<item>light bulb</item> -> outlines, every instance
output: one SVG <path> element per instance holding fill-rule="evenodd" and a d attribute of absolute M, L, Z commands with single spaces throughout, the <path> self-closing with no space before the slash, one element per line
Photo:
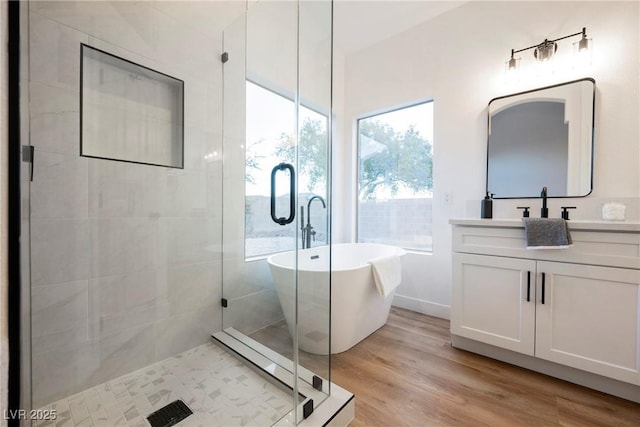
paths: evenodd
<path fill-rule="evenodd" d="M 583 38 L 577 42 L 573 43 L 574 55 L 574 68 L 582 68 L 590 66 L 592 64 L 593 46 L 593 40 L 587 38 L 583 34 Z"/>

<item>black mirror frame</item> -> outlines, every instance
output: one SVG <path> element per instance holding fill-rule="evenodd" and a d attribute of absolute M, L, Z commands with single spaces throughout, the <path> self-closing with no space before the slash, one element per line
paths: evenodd
<path fill-rule="evenodd" d="M 486 159 L 485 190 L 488 194 L 489 190 L 488 186 L 489 168 L 489 148 L 490 126 L 491 119 L 489 112 L 489 108 L 492 102 L 506 98 L 517 96 L 557 87 L 585 81 L 593 82 L 592 118 L 591 127 L 591 158 L 590 167 L 591 165 L 590 187 L 589 192 L 583 195 L 571 196 L 549 196 L 549 198 L 581 198 L 589 196 L 593 190 L 594 179 L 595 137 L 595 114 L 596 88 L 595 78 L 587 77 L 553 85 L 542 87 L 520 92 L 493 98 L 489 102 L 487 106 L 487 140 Z M 536 196 L 523 196 L 517 197 L 493 197 L 496 199 L 525 199 L 536 198 Z"/>

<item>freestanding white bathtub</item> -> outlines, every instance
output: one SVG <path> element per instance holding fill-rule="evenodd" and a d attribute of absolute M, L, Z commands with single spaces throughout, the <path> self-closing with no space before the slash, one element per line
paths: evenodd
<path fill-rule="evenodd" d="M 395 246 L 367 243 L 337 244 L 332 246 L 331 281 L 331 311 L 329 311 L 329 246 L 322 246 L 298 251 L 298 344 L 300 349 L 306 352 L 325 355 L 329 353 L 329 312 L 331 312 L 331 353 L 340 353 L 349 349 L 385 324 L 389 314 L 394 292 L 384 298 L 379 293 L 374 282 L 371 266 L 368 261 L 381 256 L 394 255 L 402 256 L 407 252 Z M 268 258 L 271 273 L 290 333 L 293 337 L 295 289 L 295 251 L 274 254 Z"/>

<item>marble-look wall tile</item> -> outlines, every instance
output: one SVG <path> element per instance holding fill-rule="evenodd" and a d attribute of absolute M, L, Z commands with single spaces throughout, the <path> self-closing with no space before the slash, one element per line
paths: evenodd
<path fill-rule="evenodd" d="M 223 152 L 223 143 L 224 135 L 222 130 L 217 130 L 213 131 L 207 131 L 205 142 L 205 152 L 212 152 L 214 151 L 218 153 L 217 160 L 221 160 Z"/>
<path fill-rule="evenodd" d="M 32 12 L 29 14 L 30 34 L 29 40 L 30 46 L 30 80 L 56 86 L 79 90 L 80 72 L 80 43 L 88 43 L 88 36 L 74 29 Z M 66 2 L 42 2 L 52 4 L 61 4 Z"/>
<path fill-rule="evenodd" d="M 221 309 L 219 304 L 207 307 L 172 316 L 158 323 L 157 355 L 160 360 L 171 356 L 175 354 L 205 343 L 211 340 L 211 334 L 215 331 L 220 331 Z"/>
<path fill-rule="evenodd" d="M 156 324 L 150 324 L 142 326 L 129 328 L 104 337 L 89 346 L 88 350 L 92 357 L 92 363 L 85 388 L 92 386 L 151 364 L 156 360 L 155 348 L 156 336 Z"/>
<path fill-rule="evenodd" d="M 154 166 L 142 165 L 99 159 L 93 159 L 91 163 L 89 183 L 90 193 L 89 211 L 92 218 L 157 217 L 159 213 L 158 192 L 156 184 L 164 169 Z"/>
<path fill-rule="evenodd" d="M 206 130 L 209 132 L 218 133 L 222 133 L 223 127 L 223 106 L 222 101 L 224 92 L 222 84 L 207 85 L 207 108 L 206 113 L 207 115 L 206 120 L 207 126 Z"/>
<path fill-rule="evenodd" d="M 88 313 L 87 309 L 88 289 L 87 280 L 34 287 L 31 292 L 32 332 L 32 350 L 35 355 L 57 347 L 70 348 L 78 348 L 87 343 L 88 331 Z"/>
<path fill-rule="evenodd" d="M 184 169 L 191 171 L 200 171 L 205 167 L 208 157 L 205 159 L 205 155 L 211 154 L 205 148 L 208 144 L 209 135 L 202 129 L 192 126 L 186 125 L 184 131 Z"/>
<path fill-rule="evenodd" d="M 158 195 L 159 199 L 161 216 L 166 217 L 202 217 L 206 215 L 207 199 L 207 179 L 205 171 L 199 171 L 193 172 L 184 170 L 172 169 L 165 169 L 164 173 L 161 173 L 158 182 Z"/>
<path fill-rule="evenodd" d="M 111 1 L 92 2 L 76 1 L 38 1 L 30 2 L 31 10 L 56 21 L 87 34 L 110 42 L 119 46 L 150 58 L 156 58 L 158 49 L 158 11 L 151 6 L 150 2 L 133 2 Z"/>
<path fill-rule="evenodd" d="M 35 155 L 33 181 L 30 186 L 31 196 L 31 218 L 86 218 L 88 214 L 88 159 L 77 156 L 79 155 L 51 153 L 44 151 L 38 151 Z"/>
<path fill-rule="evenodd" d="M 237 212 L 245 212 L 245 194 L 244 190 L 246 183 L 243 168 L 245 161 L 244 136 L 242 139 L 225 136 L 224 142 L 223 177 L 224 192 L 222 205 L 224 221 L 224 241 L 225 263 L 224 269 L 225 273 L 237 272 L 241 273 L 244 269 L 243 264 L 238 264 L 244 261 L 245 231 L 245 217 Z M 225 125 L 229 124 L 225 117 Z M 225 276 L 225 283 L 229 279 Z"/>
<path fill-rule="evenodd" d="M 104 337 L 100 340 L 93 343 L 89 343 L 79 348 L 72 348 L 60 347 L 46 352 L 33 355 L 32 366 L 33 395 L 34 407 L 38 407 L 50 402 L 96 385 L 155 362 L 155 325 L 147 325 L 142 327 L 132 328 Z"/>
<path fill-rule="evenodd" d="M 224 78 L 222 82 L 224 96 L 223 101 L 225 138 L 233 138 L 240 141 L 240 144 L 245 144 L 246 135 L 246 61 L 236 61 L 230 60 L 224 66 Z M 246 57 L 246 40 L 247 20 L 245 16 L 241 16 L 225 29 L 224 34 L 224 50 L 229 53 L 230 57 L 242 58 Z M 225 151 L 227 147 L 225 140 Z"/>
<path fill-rule="evenodd" d="M 243 189 L 245 185 L 245 176 L 244 172 L 240 166 L 246 164 L 246 154 L 245 143 L 246 139 L 244 135 L 240 138 L 225 135 L 223 151 L 225 166 L 226 164 L 237 166 L 235 167 L 226 167 L 224 171 L 224 182 L 226 187 L 228 179 L 232 180 L 232 189 Z M 240 194 L 234 193 L 238 198 L 244 199 L 244 193 L 243 191 Z"/>
<path fill-rule="evenodd" d="M 189 313 L 194 310 L 207 306 L 211 306 L 219 303 L 221 296 L 221 261 L 216 262 L 174 266 L 160 272 L 162 292 L 161 297 L 169 308 L 168 312 L 172 315 Z"/>
<path fill-rule="evenodd" d="M 155 268 L 157 256 L 157 220 L 148 218 L 126 218 L 124 219 L 108 219 L 92 220 L 92 277 L 98 277 L 124 274 L 146 269 Z"/>
<path fill-rule="evenodd" d="M 223 1 L 209 2 L 205 11 L 197 2 L 165 1 L 155 2 L 155 6 L 158 10 L 167 15 L 172 17 L 181 23 L 202 32 L 202 35 L 208 39 L 213 40 L 220 38 L 222 31 L 240 16 L 244 14 L 247 6 L 244 2 L 232 1 Z"/>
<path fill-rule="evenodd" d="M 95 341 L 111 334 L 135 327 L 152 323 L 157 319 L 168 315 L 168 306 L 164 300 L 160 298 L 162 272 L 155 269 L 147 269 L 127 274 L 96 278 L 89 281 L 89 331 L 91 339 Z"/>
<path fill-rule="evenodd" d="M 59 87 L 32 81 L 30 85 L 30 142 L 38 151 L 42 150 L 52 152 L 77 155 L 79 151 L 79 137 L 80 133 L 79 122 L 80 109 L 79 92 L 77 88 L 71 88 Z"/>
<path fill-rule="evenodd" d="M 223 272 L 223 283 L 225 283 L 225 298 L 234 299 L 247 295 L 258 292 L 275 289 L 267 261 L 263 259 L 247 262 L 246 261 L 243 253 L 241 252 L 234 256 L 228 255 L 225 249 L 224 265 Z"/>
<path fill-rule="evenodd" d="M 184 76 L 178 75 L 176 73 L 176 68 L 171 64 L 160 64 L 155 57 L 146 56 L 116 44 L 106 39 L 99 38 L 89 35 L 88 45 L 93 48 L 98 49 L 141 66 L 166 74 L 172 77 L 184 80 Z"/>
<path fill-rule="evenodd" d="M 88 345 L 79 348 L 63 347 L 58 347 L 42 353 L 33 353 L 32 358 L 32 390 L 33 408 L 38 407 L 82 390 L 85 384 L 89 369 L 92 365 L 91 355 L 88 351 Z"/>
<path fill-rule="evenodd" d="M 32 218 L 31 223 L 31 282 L 33 287 L 51 283 L 59 283 L 70 282 L 89 278 L 91 269 L 91 236 L 89 219 L 44 219 Z"/>
<path fill-rule="evenodd" d="M 185 125 L 188 126 L 206 131 L 207 129 L 207 111 L 208 107 L 207 90 L 207 85 L 205 81 L 195 80 L 187 80 L 189 84 L 185 84 L 184 91 L 185 89 L 184 119 Z"/>
<path fill-rule="evenodd" d="M 158 265 L 176 265 L 215 261 L 221 257 L 221 222 L 205 218 L 159 218 L 158 223 Z"/>
<path fill-rule="evenodd" d="M 244 334 L 248 335 L 264 327 L 283 319 L 284 317 L 278 298 L 277 293 L 273 290 L 266 289 L 261 291 L 230 300 L 227 308 L 224 308 L 224 327 L 233 327 Z"/>
<path fill-rule="evenodd" d="M 207 215 L 210 217 L 222 220 L 223 206 L 223 185 L 222 180 L 223 168 L 221 150 L 213 150 L 212 153 L 215 153 L 213 158 L 207 161 L 206 165 L 207 185 Z"/>
<path fill-rule="evenodd" d="M 206 43 L 196 42 L 202 39 L 202 34 L 195 30 L 182 24 L 169 15 L 158 13 L 158 60 L 162 63 L 173 63 L 184 74 L 193 79 L 207 80 L 211 81 L 213 72 L 221 70 L 222 64 L 220 59 L 222 34 L 215 40 L 209 39 Z"/>

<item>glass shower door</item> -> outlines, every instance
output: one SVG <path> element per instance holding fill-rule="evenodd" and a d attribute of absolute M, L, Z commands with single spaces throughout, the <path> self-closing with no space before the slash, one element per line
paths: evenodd
<path fill-rule="evenodd" d="M 330 189 L 331 59 L 331 2 L 260 1 L 249 6 L 246 15 L 225 30 L 223 75 L 224 87 L 223 186 L 223 331 L 273 363 L 267 369 L 289 379 L 288 384 L 292 397 L 287 419 L 297 424 L 329 395 L 330 295 Z"/>
<path fill-rule="evenodd" d="M 252 5 L 245 14 L 224 30 L 223 39 L 224 54 L 223 71 L 223 247 L 222 326 L 224 343 L 245 356 L 280 380 L 282 394 L 275 399 L 273 423 L 283 418 L 295 413 L 300 399 L 295 390 L 295 382 L 291 366 L 286 366 L 285 359 L 293 360 L 294 346 L 284 323 L 284 315 L 267 260 L 268 256 L 277 253 L 294 253 L 296 233 L 294 222 L 295 211 L 291 207 L 296 195 L 294 177 L 295 165 L 278 155 L 278 147 L 285 136 L 293 138 L 295 134 L 295 105 L 290 99 L 273 90 L 269 83 L 265 84 L 257 77 L 274 66 L 268 55 L 280 44 L 281 70 L 285 71 L 281 85 L 295 90 L 296 49 L 295 2 L 261 2 Z M 282 290 L 293 296 L 295 275 L 293 262 L 281 281 Z M 288 307 L 291 318 L 295 315 L 294 300 Z M 288 166 L 276 168 L 282 163 Z"/>
<path fill-rule="evenodd" d="M 298 45 L 298 114 L 297 179 L 300 238 L 295 242 L 298 250 L 297 289 L 297 320 L 298 376 L 301 387 L 312 387 L 319 391 L 314 397 L 316 405 L 322 402 L 330 393 L 331 289 L 331 139 L 332 119 L 331 113 L 332 43 L 332 1 L 300 1 L 298 15 L 299 26 Z"/>

